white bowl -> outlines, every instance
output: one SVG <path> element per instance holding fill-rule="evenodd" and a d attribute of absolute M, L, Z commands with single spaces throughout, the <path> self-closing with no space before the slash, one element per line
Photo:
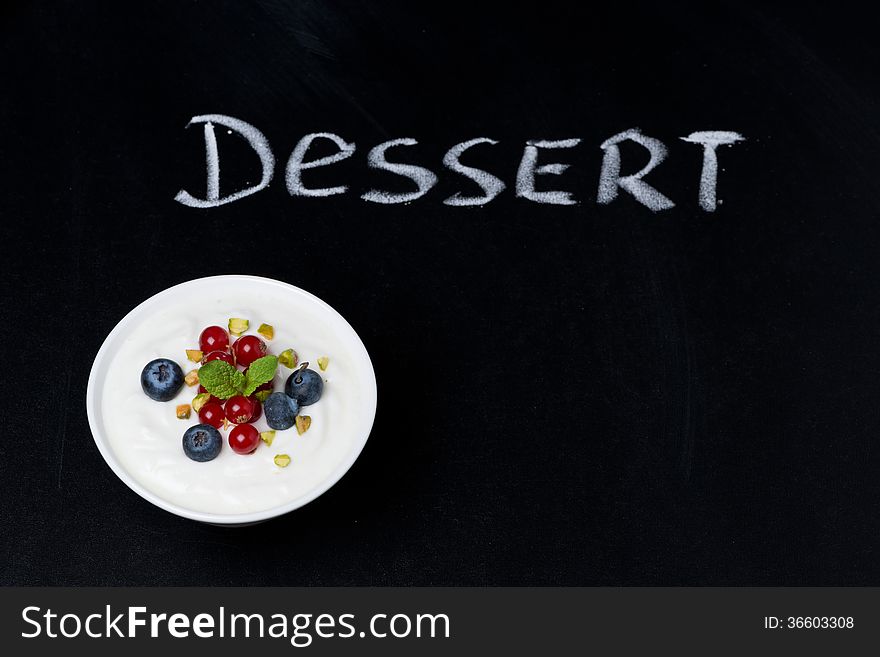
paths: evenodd
<path fill-rule="evenodd" d="M 86 399 L 88 420 L 98 450 L 115 474 L 133 491 L 155 505 L 177 515 L 206 523 L 229 526 L 254 524 L 287 513 L 312 501 L 331 487 L 347 472 L 359 455 L 369 436 L 375 415 L 377 400 L 376 379 L 369 356 L 360 338 L 341 315 L 320 299 L 297 287 L 267 278 L 239 275 L 227 275 L 197 279 L 174 286 L 151 297 L 130 311 L 109 334 L 96 355 L 89 377 Z M 229 289 L 245 289 L 259 298 L 260 293 L 282 295 L 299 309 L 306 312 L 336 337 L 344 352 L 349 365 L 357 375 L 358 395 L 351 403 L 355 404 L 356 422 L 350 426 L 350 435 L 346 437 L 347 451 L 334 456 L 331 471 L 300 495 L 275 507 L 250 512 L 225 514 L 191 509 L 166 499 L 145 487 L 127 470 L 114 452 L 103 413 L 104 385 L 109 369 L 121 347 L 139 324 L 155 314 L 178 306 L 187 300 Z"/>

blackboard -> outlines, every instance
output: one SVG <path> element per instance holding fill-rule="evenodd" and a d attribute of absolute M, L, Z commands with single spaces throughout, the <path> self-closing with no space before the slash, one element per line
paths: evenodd
<path fill-rule="evenodd" d="M 142 3 L 3 3 L 0 51 L 4 65 L 0 170 L 4 273 L 4 438 L 0 443 L 0 583 L 9 584 L 449 585 L 878 584 L 880 385 L 880 226 L 877 43 L 870 20 L 836 6 L 807 3 L 792 11 L 748 3 L 480 3 L 162 2 Z M 341 311 L 363 338 L 376 366 L 380 400 L 372 437 L 352 470 L 326 495 L 286 517 L 241 531 L 207 526 L 170 516 L 134 495 L 107 468 L 93 444 L 83 405 L 89 366 L 108 331 L 135 304 L 174 283 L 226 272 L 279 278 L 313 292 Z M 204 125 L 191 120 L 210 113 L 234 117 L 261 130 L 276 160 L 269 187 L 219 207 L 193 208 L 174 200 L 181 190 L 207 199 Z M 609 203 L 598 202 L 606 139 L 635 128 L 664 145 L 666 157 L 644 180 L 675 204 L 654 212 L 623 189 Z M 302 173 L 308 188 L 346 186 L 346 192 L 324 197 L 290 196 L 283 168 L 303 135 L 326 132 L 356 146 L 350 158 Z M 367 165 L 369 149 L 396 138 L 416 141 L 388 151 L 388 160 L 427 168 L 439 179 L 423 196 L 407 203 L 381 204 L 361 199 L 367 191 L 414 192 L 413 181 Z M 259 183 L 261 162 L 246 141 L 217 127 L 221 196 Z M 516 177 L 528 142 L 581 140 L 568 148 L 538 148 L 538 163 L 569 165 L 534 177 L 536 190 L 569 192 L 572 205 L 541 203 L 517 194 Z M 460 161 L 503 180 L 505 189 L 485 205 L 458 207 L 443 202 L 453 195 L 480 196 L 480 186 L 442 164 L 449 148 L 476 137 L 494 140 L 470 148 Z M 717 203 L 711 212 L 699 202 L 704 148 L 681 139 L 697 131 L 736 131 L 743 140 L 717 149 Z M 620 145 L 621 175 L 638 172 L 649 160 L 645 148 L 628 139 Z M 318 139 L 308 160 L 338 152 L 332 141 Z"/>

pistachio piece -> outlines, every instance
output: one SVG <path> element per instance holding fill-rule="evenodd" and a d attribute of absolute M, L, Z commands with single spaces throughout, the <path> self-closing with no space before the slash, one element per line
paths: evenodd
<path fill-rule="evenodd" d="M 298 355 L 296 351 L 292 349 L 287 349 L 279 354 L 278 359 L 279 363 L 290 369 L 294 369 L 298 363 Z"/>
<path fill-rule="evenodd" d="M 276 432 L 273 430 L 268 430 L 270 431 L 261 432 L 260 435 L 261 440 L 270 447 L 274 439 Z"/>
<path fill-rule="evenodd" d="M 296 429 L 299 435 L 303 434 L 309 429 L 311 422 L 311 417 L 300 415 L 296 417 L 295 422 Z"/>
<path fill-rule="evenodd" d="M 179 419 L 189 419 L 191 412 L 191 408 L 189 404 L 183 404 L 176 407 L 176 417 Z"/>
<path fill-rule="evenodd" d="M 253 395 L 256 399 L 262 403 L 268 398 L 268 396 L 272 394 L 273 390 L 262 390 L 257 392 Z"/>
<path fill-rule="evenodd" d="M 274 327 L 266 323 L 262 323 L 257 330 L 257 332 L 268 340 L 272 340 L 274 337 Z"/>
<path fill-rule="evenodd" d="M 203 357 L 203 352 L 200 350 L 196 350 L 186 349 L 186 353 L 188 360 L 192 361 L 197 363 L 201 361 Z"/>
<path fill-rule="evenodd" d="M 195 396 L 192 402 L 192 408 L 198 413 L 202 408 L 211 398 L 211 393 L 202 393 Z"/>
<path fill-rule="evenodd" d="M 185 384 L 191 387 L 199 384 L 198 370 L 191 370 L 184 378 Z"/>
<path fill-rule="evenodd" d="M 274 463 L 279 467 L 283 468 L 288 466 L 291 462 L 291 458 L 286 454 L 279 454 L 274 457 Z"/>
<path fill-rule="evenodd" d="M 329 364 L 329 357 L 325 356 L 317 358 L 317 362 L 321 371 L 326 371 Z"/>
<path fill-rule="evenodd" d="M 249 326 L 249 322 L 247 319 L 237 318 L 229 318 L 228 327 L 230 333 L 236 336 L 239 336 L 248 330 Z"/>

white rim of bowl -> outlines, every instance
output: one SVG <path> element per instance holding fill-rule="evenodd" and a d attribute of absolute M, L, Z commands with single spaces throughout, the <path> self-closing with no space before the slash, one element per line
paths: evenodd
<path fill-rule="evenodd" d="M 249 275 L 228 274 L 195 279 L 174 285 L 153 295 L 133 308 L 118 322 L 105 339 L 96 355 L 91 368 L 86 393 L 86 407 L 88 420 L 93 439 L 105 462 L 123 483 L 140 496 L 155 505 L 175 515 L 207 523 L 226 525 L 252 524 L 282 515 L 308 504 L 328 490 L 342 478 L 358 458 L 370 435 L 375 418 L 377 403 L 377 387 L 373 365 L 365 346 L 357 333 L 341 314 L 320 298 L 292 284 L 264 277 Z M 143 307 L 179 288 L 207 281 L 225 282 L 231 279 L 256 281 L 276 286 L 306 297 L 337 316 L 352 333 L 368 367 L 372 384 L 372 413 L 369 421 L 347 458 L 318 486 L 308 493 L 282 505 L 261 511 L 239 514 L 220 514 L 197 511 L 171 503 L 148 490 L 133 478 L 118 462 L 110 447 L 99 441 L 98 436 L 104 433 L 93 411 L 96 402 L 97 376 L 98 365 L 105 359 L 113 338 L 120 333 L 133 321 L 132 317 Z"/>

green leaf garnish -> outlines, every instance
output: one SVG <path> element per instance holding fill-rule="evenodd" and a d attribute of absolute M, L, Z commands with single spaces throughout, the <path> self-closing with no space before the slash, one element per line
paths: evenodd
<path fill-rule="evenodd" d="M 272 380 L 275 374 L 278 362 L 277 356 L 268 355 L 255 360 L 249 367 L 247 371 L 246 380 L 241 389 L 242 395 L 247 396 L 253 394 L 256 388 Z"/>
<path fill-rule="evenodd" d="M 245 376 L 233 366 L 221 360 L 215 360 L 207 363 L 199 369 L 199 381 L 209 393 L 221 399 L 227 399 L 239 393 L 245 384 Z"/>

